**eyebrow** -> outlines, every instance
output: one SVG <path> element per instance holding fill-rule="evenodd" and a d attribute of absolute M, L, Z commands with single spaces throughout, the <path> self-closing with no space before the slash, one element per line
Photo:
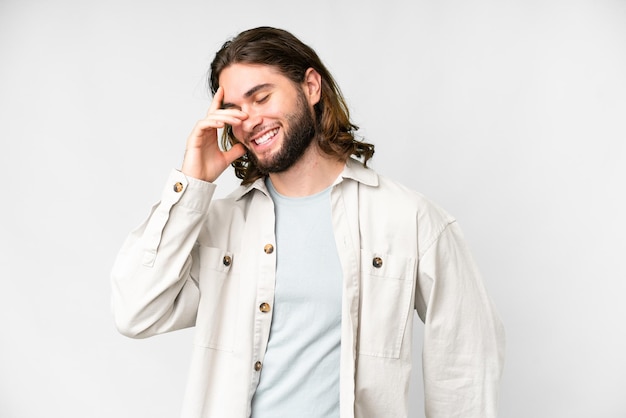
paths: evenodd
<path fill-rule="evenodd" d="M 271 83 L 263 83 L 265 84 L 260 84 L 253 87 L 246 92 L 243 96 L 245 99 L 249 98 L 255 94 L 259 91 L 264 89 L 271 88 L 275 87 L 275 85 Z M 222 108 L 224 109 L 233 108 L 239 107 L 232 103 L 224 102 L 223 101 Z"/>

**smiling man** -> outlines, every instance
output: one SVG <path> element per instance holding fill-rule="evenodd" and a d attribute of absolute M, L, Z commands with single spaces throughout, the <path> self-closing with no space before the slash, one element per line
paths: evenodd
<path fill-rule="evenodd" d="M 504 332 L 455 219 L 421 195 L 379 175 L 365 166 L 374 153 L 374 146 L 355 139 L 356 126 L 350 121 L 348 109 L 337 85 L 314 51 L 285 30 L 263 27 L 246 31 L 224 44 L 211 64 L 210 83 L 214 97 L 205 118 L 198 122 L 189 137 L 181 170 L 173 170 L 161 196 L 147 220 L 130 234 L 118 256 L 112 274 L 113 308 L 118 329 L 127 336 L 142 338 L 195 325 L 196 331 L 190 376 L 182 416 L 198 417 L 407 417 L 414 311 L 424 323 L 423 363 L 426 417 L 484 418 L 496 416 L 498 387 L 503 362 Z M 243 184 L 225 199 L 212 200 L 216 180 L 231 164 Z M 217 134 L 223 129 L 222 148 Z"/>

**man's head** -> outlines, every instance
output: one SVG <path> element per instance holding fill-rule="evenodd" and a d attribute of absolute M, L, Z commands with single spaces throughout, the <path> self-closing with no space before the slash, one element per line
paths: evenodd
<path fill-rule="evenodd" d="M 299 161 L 307 151 L 313 151 L 313 147 L 309 149 L 316 134 L 316 125 L 313 108 L 320 101 L 321 78 L 313 69 L 309 70 L 304 82 L 298 84 L 286 77 L 273 66 L 243 63 L 236 63 L 224 68 L 219 77 L 222 93 L 221 108 L 226 109 L 236 109 L 247 115 L 241 122 L 228 127 L 228 134 L 247 147 L 247 155 L 250 165 L 255 167 L 261 175 L 286 171 Z"/>
<path fill-rule="evenodd" d="M 333 78 L 314 51 L 291 34 L 283 30 L 266 27 L 261 27 L 242 32 L 232 40 L 226 42 L 217 53 L 211 65 L 210 82 L 211 91 L 214 95 L 220 85 L 228 83 L 232 86 L 237 77 L 246 77 L 245 68 L 265 68 L 269 75 L 278 75 L 292 83 L 298 92 L 295 98 L 297 106 L 284 115 L 290 126 L 286 133 L 296 136 L 297 141 L 289 151 L 292 155 L 282 163 L 292 162 L 299 152 L 312 141 L 316 141 L 318 148 L 328 155 L 344 161 L 352 155 L 363 158 L 365 164 L 373 154 L 374 146 L 355 140 L 353 133 L 359 128 L 350 122 L 348 109 L 340 91 Z M 257 159 L 254 152 L 250 152 L 233 163 L 238 177 L 243 179 L 243 183 L 249 183 L 262 176 L 275 167 L 260 167 L 262 162 Z M 228 147 L 237 142 L 244 142 L 245 138 L 237 137 L 231 128 L 224 131 L 223 146 Z M 310 76 L 319 81 L 319 90 L 317 98 L 306 89 Z"/>

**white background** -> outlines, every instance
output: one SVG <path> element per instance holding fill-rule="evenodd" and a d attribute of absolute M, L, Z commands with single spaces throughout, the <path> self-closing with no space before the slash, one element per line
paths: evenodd
<path fill-rule="evenodd" d="M 226 39 L 247 28 L 266 24 L 288 29 L 316 49 L 341 86 L 364 137 L 377 145 L 373 167 L 423 193 L 458 217 L 507 328 L 507 361 L 502 384 L 501 418 L 622 418 L 626 416 L 625 256 L 626 102 L 626 1 L 595 0 L 426 1 L 296 0 L 251 1 L 0 0 L 0 317 L 0 417 L 177 417 L 189 365 L 192 331 L 187 330 L 146 340 L 130 340 L 116 333 L 110 312 L 109 272 L 116 253 L 128 231 L 141 221 L 158 196 L 170 167 L 180 167 L 186 136 L 208 107 L 205 74 L 216 50 Z M 414 382 L 411 391 L 411 416 L 423 416 L 418 339 Z M 231 172 L 218 179 L 222 196 L 236 185 Z"/>

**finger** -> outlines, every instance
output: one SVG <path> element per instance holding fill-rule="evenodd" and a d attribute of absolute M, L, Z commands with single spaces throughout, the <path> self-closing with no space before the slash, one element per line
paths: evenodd
<path fill-rule="evenodd" d="M 224 95 L 223 87 L 219 86 L 215 94 L 207 112 L 207 116 L 212 113 L 221 108 Z"/>
<path fill-rule="evenodd" d="M 223 128 L 227 125 L 236 126 L 240 125 L 242 123 L 242 119 L 235 116 L 223 115 L 213 115 L 201 120 L 196 123 L 195 129 L 201 131 Z"/>
<path fill-rule="evenodd" d="M 219 109 L 214 112 L 208 114 L 204 119 L 211 120 L 209 119 L 222 120 L 226 120 L 223 118 L 235 118 L 239 120 L 239 121 L 244 120 L 248 118 L 248 114 L 240 110 L 231 108 L 232 109 Z"/>
<path fill-rule="evenodd" d="M 214 114 L 228 114 L 244 119 L 248 117 L 248 115 L 240 109 L 233 107 L 223 108 L 224 91 L 222 87 L 219 87 L 215 94 L 213 99 L 210 105 L 206 115 L 207 118 Z"/>

